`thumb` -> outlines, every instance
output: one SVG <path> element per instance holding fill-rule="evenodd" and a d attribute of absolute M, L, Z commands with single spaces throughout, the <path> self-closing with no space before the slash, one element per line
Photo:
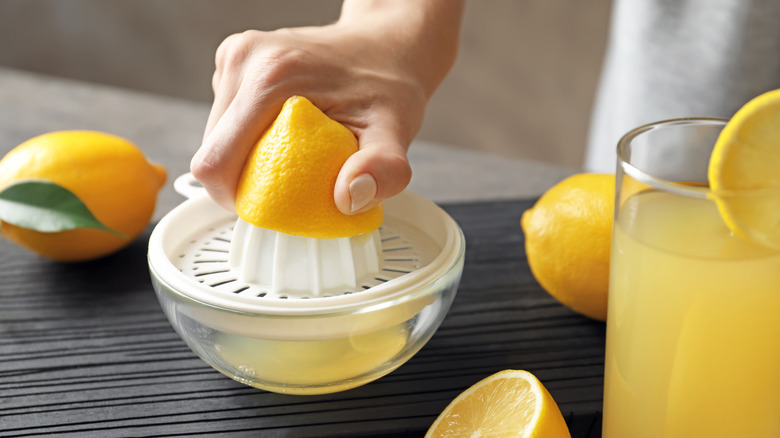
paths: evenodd
<path fill-rule="evenodd" d="M 334 190 L 334 199 L 337 207 L 342 213 L 350 215 L 370 210 L 380 202 L 401 192 L 408 184 L 411 179 L 412 172 L 406 154 L 406 148 L 397 143 L 390 142 L 361 144 L 360 150 L 350 156 L 343 166 L 337 178 Z"/>

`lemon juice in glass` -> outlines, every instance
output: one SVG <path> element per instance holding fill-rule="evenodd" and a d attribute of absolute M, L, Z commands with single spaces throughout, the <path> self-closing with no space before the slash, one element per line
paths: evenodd
<path fill-rule="evenodd" d="M 727 193 L 716 192 L 708 185 L 708 165 L 714 144 L 727 121 L 714 119 L 679 119 L 645 126 L 628 133 L 618 145 L 616 213 L 612 248 L 608 312 L 603 431 L 604 437 L 780 437 L 780 250 L 742 237 L 729 222 L 729 207 L 745 205 L 778 205 L 779 188 Z"/>

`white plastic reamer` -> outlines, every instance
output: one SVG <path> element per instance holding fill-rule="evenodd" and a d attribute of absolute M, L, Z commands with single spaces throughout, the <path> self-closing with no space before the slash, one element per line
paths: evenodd
<path fill-rule="evenodd" d="M 317 239 L 291 235 L 254 226 L 239 218 L 233 229 L 229 253 L 229 264 L 240 282 L 257 286 L 268 294 L 292 298 L 334 295 L 355 290 L 364 282 L 375 277 L 382 269 L 382 247 L 379 230 L 350 237 L 327 239 Z"/>

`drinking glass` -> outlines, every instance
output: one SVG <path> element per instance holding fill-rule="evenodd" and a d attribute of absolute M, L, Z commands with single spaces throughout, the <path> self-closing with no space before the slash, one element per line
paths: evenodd
<path fill-rule="evenodd" d="M 749 241 L 733 232 L 724 220 L 716 202 L 737 202 L 751 196 L 780 196 L 776 189 L 754 193 L 714 193 L 706 182 L 709 157 L 726 119 L 678 119 L 647 125 L 631 131 L 619 141 L 616 180 L 615 224 L 612 244 L 606 349 L 603 436 L 608 438 L 675 437 L 780 437 L 780 251 Z"/>

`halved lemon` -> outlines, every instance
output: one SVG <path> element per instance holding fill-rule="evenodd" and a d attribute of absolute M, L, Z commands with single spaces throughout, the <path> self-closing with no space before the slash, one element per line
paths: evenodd
<path fill-rule="evenodd" d="M 285 102 L 278 116 L 262 136 L 251 152 L 240 175 L 236 198 L 236 212 L 243 220 L 255 226 L 297 236 L 324 239 L 348 237 L 377 230 L 384 218 L 381 204 L 366 212 L 350 215 L 342 214 L 336 206 L 333 194 L 338 174 L 348 158 L 359 149 L 357 138 L 347 127 L 330 118 L 305 97 L 293 96 Z"/>
<path fill-rule="evenodd" d="M 763 94 L 748 102 L 735 114 L 722 131 L 712 152 L 709 165 L 708 176 L 712 193 L 727 226 L 734 232 L 744 238 L 780 250 L 780 88 Z"/>
<path fill-rule="evenodd" d="M 426 438 L 443 437 L 494 437 L 547 438 L 570 437 L 569 431 L 557 405 L 540 381 L 530 372 L 519 370 L 504 370 L 488 377 L 471 386 L 452 401 L 438 417 L 426 434 Z"/>

